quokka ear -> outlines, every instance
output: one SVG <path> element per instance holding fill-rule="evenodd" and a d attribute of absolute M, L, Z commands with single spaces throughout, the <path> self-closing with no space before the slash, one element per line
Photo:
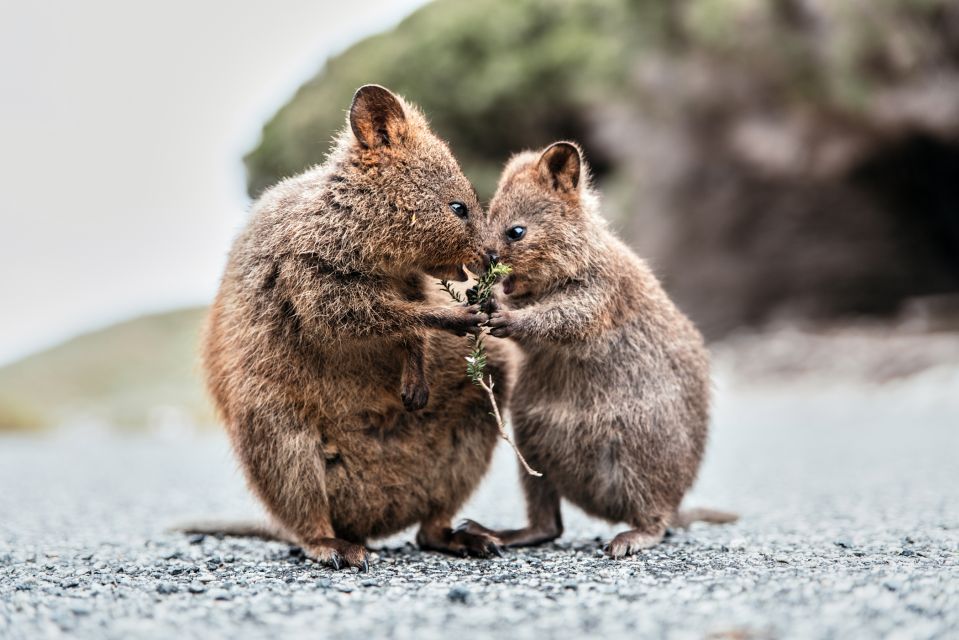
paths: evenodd
<path fill-rule="evenodd" d="M 373 148 L 379 146 L 388 146 L 398 141 L 404 132 L 406 125 L 406 117 L 399 99 L 392 93 L 382 86 L 370 84 L 360 87 L 355 93 L 350 110 L 349 120 L 353 132 L 359 142 L 366 148 Z"/>
<path fill-rule="evenodd" d="M 546 185 L 559 192 L 568 193 L 576 192 L 579 186 L 583 164 L 579 147 L 573 143 L 563 141 L 554 143 L 545 149 L 538 162 L 539 175 Z"/>

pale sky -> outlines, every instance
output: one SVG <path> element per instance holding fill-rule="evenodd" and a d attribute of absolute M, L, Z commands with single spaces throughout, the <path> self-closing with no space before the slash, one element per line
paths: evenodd
<path fill-rule="evenodd" d="M 0 287 L 0 364 L 80 332 L 145 312 L 210 302 L 230 244 L 248 209 L 241 156 L 256 144 L 261 126 L 327 58 L 363 36 L 391 27 L 424 0 L 356 0 L 347 3 L 300 0 L 237 3 L 224 0 L 143 2 L 124 0 L 24 0 L 0 2 Z"/>

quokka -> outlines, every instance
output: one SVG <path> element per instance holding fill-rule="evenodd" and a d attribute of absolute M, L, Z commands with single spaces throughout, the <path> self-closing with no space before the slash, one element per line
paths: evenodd
<path fill-rule="evenodd" d="M 414 106 L 380 86 L 368 85 L 356 91 L 346 126 L 325 163 L 275 185 L 257 200 L 248 226 L 235 241 L 207 326 L 203 353 L 207 382 L 250 486 L 284 533 L 314 558 L 339 566 L 367 567 L 365 541 L 420 523 L 417 541 L 425 548 L 460 554 L 486 555 L 499 550 L 492 535 L 451 530 L 449 522 L 485 473 L 499 434 L 485 395 L 464 376 L 464 332 L 475 332 L 488 317 L 475 307 L 441 305 L 435 278 L 467 279 L 462 265 L 482 261 L 476 226 L 482 214 L 475 192 L 444 142 L 432 133 L 424 116 Z M 491 341 L 488 367 L 498 381 L 499 403 L 506 402 L 510 375 L 507 359 Z"/>
<path fill-rule="evenodd" d="M 498 536 L 506 546 L 532 545 L 558 538 L 563 530 L 559 501 L 564 497 L 592 515 L 632 526 L 609 542 L 607 552 L 617 558 L 659 543 L 669 525 L 684 525 L 694 520 L 729 522 L 736 516 L 711 510 L 678 511 L 679 503 L 695 479 L 706 444 L 710 394 L 709 359 L 700 333 L 670 300 L 647 265 L 608 230 L 599 213 L 598 198 L 589 185 L 588 170 L 578 145 L 559 141 L 541 152 L 525 152 L 512 158 L 504 170 L 486 222 L 486 249 L 514 269 L 502 286 L 504 301 L 489 321 L 492 335 L 513 339 L 526 355 L 509 403 L 517 444 L 531 466 L 545 474 L 540 478 L 522 474 L 529 524 L 521 529 L 494 532 L 470 521 L 465 530 Z"/>

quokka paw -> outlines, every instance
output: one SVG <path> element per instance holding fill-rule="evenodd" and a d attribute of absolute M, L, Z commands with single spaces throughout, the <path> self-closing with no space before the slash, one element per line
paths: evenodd
<path fill-rule="evenodd" d="M 473 520 L 469 519 L 464 519 L 458 526 L 453 529 L 453 533 L 460 532 L 464 532 L 476 535 L 484 535 L 496 539 L 498 544 L 502 544 L 499 540 L 496 531 L 488 528 Z"/>
<path fill-rule="evenodd" d="M 486 324 L 489 320 L 489 316 L 480 309 L 479 305 L 472 305 L 464 307 L 458 307 L 454 318 L 451 320 L 449 328 L 456 333 L 464 335 L 469 334 L 478 335 L 482 330 L 482 326 Z"/>
<path fill-rule="evenodd" d="M 408 411 L 415 411 L 423 409 L 427 404 L 429 399 L 430 393 L 429 387 L 424 383 L 420 384 L 414 384 L 404 385 L 401 391 L 401 397 L 404 407 Z"/>
<path fill-rule="evenodd" d="M 493 556 L 502 557 L 502 551 L 499 539 L 490 533 L 471 532 L 459 527 L 451 532 L 449 542 L 449 552 L 466 557 L 488 558 Z"/>
<path fill-rule="evenodd" d="M 516 332 L 516 327 L 513 315 L 505 309 L 501 309 L 492 313 L 489 320 L 488 325 L 490 329 L 490 334 L 499 338 L 506 338 L 511 336 Z"/>
<path fill-rule="evenodd" d="M 640 551 L 652 548 L 661 542 L 664 536 L 665 531 L 659 532 L 647 533 L 637 530 L 632 530 L 623 532 L 615 536 L 604 548 L 606 554 L 613 559 L 617 559 L 632 555 Z"/>

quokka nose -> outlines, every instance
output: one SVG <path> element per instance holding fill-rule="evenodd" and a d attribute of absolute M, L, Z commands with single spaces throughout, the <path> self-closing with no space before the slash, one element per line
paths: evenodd
<path fill-rule="evenodd" d="M 487 249 L 484 253 L 484 268 L 489 268 L 490 264 L 494 264 L 499 261 L 499 256 L 496 250 L 491 249 Z"/>

